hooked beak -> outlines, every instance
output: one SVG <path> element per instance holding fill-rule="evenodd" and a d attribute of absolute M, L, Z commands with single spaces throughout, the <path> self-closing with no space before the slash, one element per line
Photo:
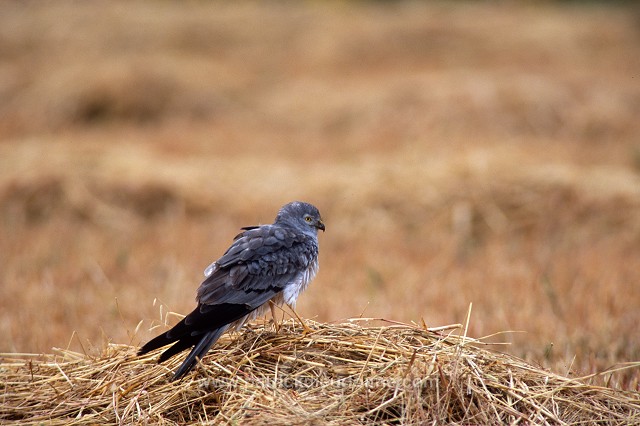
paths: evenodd
<path fill-rule="evenodd" d="M 316 228 L 323 231 L 324 233 L 325 229 L 325 225 L 322 220 L 318 220 L 317 225 L 316 223 Z"/>

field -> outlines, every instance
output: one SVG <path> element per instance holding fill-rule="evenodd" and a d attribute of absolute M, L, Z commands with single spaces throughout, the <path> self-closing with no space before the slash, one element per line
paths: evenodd
<path fill-rule="evenodd" d="M 298 314 L 323 323 L 361 316 L 434 326 L 465 322 L 472 303 L 467 335 L 505 344 L 495 347 L 562 376 L 581 377 L 640 359 L 640 8 L 630 5 L 528 3 L 296 2 L 239 3 L 173 2 L 3 2 L 0 6 L 0 330 L 0 353 L 50 353 L 54 347 L 98 355 L 108 343 L 139 345 L 191 310 L 204 267 L 221 255 L 241 226 L 271 222 L 281 205 L 296 198 L 314 203 L 322 213 L 328 230 L 321 235 L 320 274 L 298 302 Z M 638 367 L 596 376 L 592 382 L 621 390 L 640 391 Z"/>

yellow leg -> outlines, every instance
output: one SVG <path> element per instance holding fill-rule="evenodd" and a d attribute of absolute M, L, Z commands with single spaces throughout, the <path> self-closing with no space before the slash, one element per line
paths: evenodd
<path fill-rule="evenodd" d="M 305 335 L 312 332 L 313 330 L 307 326 L 307 325 L 300 317 L 295 310 L 291 305 L 287 304 L 287 305 L 291 310 L 296 318 L 300 323 L 304 330 L 303 333 Z"/>
<path fill-rule="evenodd" d="M 276 306 L 274 302 L 270 300 L 269 299 L 269 303 L 273 319 L 274 325 L 277 334 L 278 332 L 279 334 L 279 328 L 280 328 L 276 313 Z"/>

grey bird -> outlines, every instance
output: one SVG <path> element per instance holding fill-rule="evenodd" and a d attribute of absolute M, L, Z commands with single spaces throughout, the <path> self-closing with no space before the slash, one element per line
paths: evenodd
<path fill-rule="evenodd" d="M 205 278 L 197 292 L 197 307 L 170 330 L 154 338 L 140 348 L 137 354 L 141 355 L 173 343 L 158 359 L 160 363 L 189 348 L 193 348 L 171 380 L 179 380 L 191 370 L 225 331 L 238 329 L 246 322 L 266 313 L 270 306 L 286 304 L 293 308 L 299 295 L 310 283 L 318 272 L 318 230 L 326 230 L 317 207 L 304 202 L 294 201 L 283 206 L 279 211 L 273 224 L 245 227 L 225 253 L 205 270 Z"/>

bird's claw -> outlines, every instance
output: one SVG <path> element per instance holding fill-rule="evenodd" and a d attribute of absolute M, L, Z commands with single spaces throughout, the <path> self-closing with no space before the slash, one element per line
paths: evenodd
<path fill-rule="evenodd" d="M 300 319 L 301 324 L 303 328 L 303 333 L 302 331 L 303 336 L 306 336 L 307 334 L 311 334 L 313 331 L 305 322 Z"/>
<path fill-rule="evenodd" d="M 303 329 L 303 336 L 305 336 L 308 334 L 312 333 L 313 331 L 297 313 L 294 308 L 290 305 L 288 305 L 294 315 L 302 327 Z"/>

